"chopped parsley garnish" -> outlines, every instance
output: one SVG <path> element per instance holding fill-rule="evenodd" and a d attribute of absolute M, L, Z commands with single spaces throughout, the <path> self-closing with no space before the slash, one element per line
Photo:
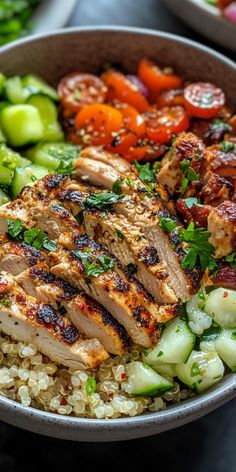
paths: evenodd
<path fill-rule="evenodd" d="M 184 176 L 181 182 L 181 189 L 180 187 L 181 194 L 184 194 L 188 185 L 189 181 L 195 181 L 199 180 L 199 176 L 190 165 L 189 161 L 188 161 L 185 160 L 180 163 L 180 166 L 184 175 Z"/>
<path fill-rule="evenodd" d="M 198 298 L 203 301 L 206 301 L 206 294 L 205 290 L 201 287 L 198 292 Z"/>
<path fill-rule="evenodd" d="M 41 231 L 36 227 L 33 228 L 28 230 L 24 232 L 23 239 L 26 244 L 28 244 L 38 250 L 42 248 L 43 247 L 47 237 L 46 233 Z"/>
<path fill-rule="evenodd" d="M 7 219 L 7 224 L 8 230 L 7 232 L 9 236 L 13 239 L 16 239 L 20 234 L 24 228 L 24 226 L 21 220 L 19 219 L 14 220 L 10 219 Z"/>
<path fill-rule="evenodd" d="M 126 265 L 125 270 L 126 271 L 128 275 L 134 275 L 137 271 L 137 266 L 135 264 L 131 263 L 130 263 Z"/>
<path fill-rule="evenodd" d="M 159 221 L 159 226 L 165 231 L 169 233 L 173 231 L 172 230 L 176 228 L 177 225 L 176 224 L 171 218 L 167 217 L 168 218 L 161 217 Z"/>
<path fill-rule="evenodd" d="M 92 194 L 87 196 L 84 202 L 85 207 L 90 208 L 95 208 L 99 210 L 109 210 L 113 204 L 118 202 L 123 196 L 116 193 L 109 192 L 111 193 L 100 193 Z"/>
<path fill-rule="evenodd" d="M 113 184 L 112 189 L 114 193 L 120 195 L 122 194 L 121 180 L 119 177 Z"/>
<path fill-rule="evenodd" d="M 235 144 L 233 142 L 229 141 L 223 141 L 221 144 L 221 150 L 226 153 L 230 151 L 235 149 Z"/>
<path fill-rule="evenodd" d="M 214 340 L 220 335 L 221 329 L 220 327 L 211 327 L 205 330 L 204 331 L 200 338 L 200 342 L 205 341 L 210 341 Z"/>
<path fill-rule="evenodd" d="M 108 271 L 109 270 L 113 270 L 115 266 L 115 260 L 105 255 L 96 255 L 92 254 L 89 250 L 85 252 L 81 251 L 77 250 L 79 251 L 74 251 L 75 256 L 82 262 L 83 267 L 85 274 L 88 279 L 92 276 L 97 277 L 102 274 Z"/>
<path fill-rule="evenodd" d="M 123 240 L 124 238 L 124 234 L 117 228 L 115 228 L 115 231 L 119 239 Z"/>
<path fill-rule="evenodd" d="M 56 241 L 52 240 L 48 240 L 46 239 L 43 244 L 43 247 L 49 251 L 56 251 L 58 248 Z"/>
<path fill-rule="evenodd" d="M 146 183 L 151 182 L 155 183 L 156 181 L 156 176 L 157 166 L 155 165 L 154 164 L 152 168 L 149 162 L 145 164 L 139 164 L 139 162 L 138 161 L 134 161 L 134 164 L 137 170 L 139 177 L 141 181 Z"/>
<path fill-rule="evenodd" d="M 124 180 L 124 181 L 128 186 L 133 187 L 134 187 L 134 183 L 130 177 L 126 177 Z"/>
<path fill-rule="evenodd" d="M 160 357 L 164 354 L 163 351 L 159 351 L 159 354 L 158 352 L 157 357 Z"/>
<path fill-rule="evenodd" d="M 231 339 L 234 341 L 236 341 L 236 331 L 234 331 L 231 335 Z"/>
<path fill-rule="evenodd" d="M 193 197 L 187 197 L 189 198 L 185 198 L 184 200 L 187 207 L 187 208 L 191 209 L 193 206 L 198 204 L 198 202 L 197 198 Z"/>
<path fill-rule="evenodd" d="M 72 160 L 65 160 L 61 159 L 60 162 L 59 167 L 58 167 L 56 172 L 59 174 L 65 174 L 63 173 L 71 174 L 73 172 L 74 168 L 74 161 Z"/>
<path fill-rule="evenodd" d="M 233 252 L 225 257 L 225 261 L 229 263 L 232 268 L 236 270 L 236 251 Z"/>
<path fill-rule="evenodd" d="M 196 376 L 201 375 L 200 369 L 198 363 L 196 362 L 195 361 L 192 365 L 190 375 L 192 377 Z"/>
<path fill-rule="evenodd" d="M 85 388 L 86 392 L 89 397 L 93 395 L 93 394 L 96 390 L 97 382 L 96 384 L 96 379 L 93 377 L 88 377 L 88 378 L 85 384 Z"/>
<path fill-rule="evenodd" d="M 195 228 L 194 223 L 190 223 L 187 229 L 182 231 L 180 235 L 182 242 L 188 243 L 191 249 L 185 249 L 186 254 L 182 260 L 181 264 L 183 268 L 193 269 L 198 261 L 199 259 L 202 270 L 210 266 L 212 270 L 215 262 L 212 256 L 214 252 L 214 247 L 208 240 L 211 233 L 202 228 Z"/>

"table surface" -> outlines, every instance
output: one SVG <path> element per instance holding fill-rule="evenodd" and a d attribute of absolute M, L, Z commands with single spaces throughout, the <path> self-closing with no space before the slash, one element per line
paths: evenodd
<path fill-rule="evenodd" d="M 90 470 L 95 470 L 100 465 L 108 465 L 115 472 L 126 466 L 136 471 L 149 471 L 160 465 L 168 472 L 177 472 L 187 468 L 194 472 L 207 472 L 212 469 L 216 472 L 233 472 L 236 467 L 236 426 L 235 422 L 236 414 L 236 399 L 207 416 L 190 424 L 173 431 L 143 439 L 125 442 L 104 444 L 82 443 L 70 443 L 40 436 L 20 430 L 0 422 L 0 471 L 11 472 L 27 472 L 48 470 L 58 472 L 78 468 L 82 465 Z M 79 0 L 76 8 L 70 20 L 69 25 L 74 26 L 97 25 L 106 24 L 138 26 L 162 30 L 186 36 L 216 48 L 233 58 L 233 54 L 218 47 L 201 37 L 175 18 L 159 0 Z"/>

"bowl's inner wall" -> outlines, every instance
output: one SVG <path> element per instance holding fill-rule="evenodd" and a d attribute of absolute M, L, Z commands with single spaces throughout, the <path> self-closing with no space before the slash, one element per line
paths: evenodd
<path fill-rule="evenodd" d="M 58 35 L 51 35 L 45 38 L 34 38 L 29 42 L 24 42 L 15 46 L 10 46 L 0 52 L 0 71 L 8 75 L 33 72 L 40 75 L 55 85 L 63 75 L 73 70 L 96 72 L 106 63 L 116 64 L 128 72 L 135 72 L 138 61 L 143 57 L 149 57 L 164 65 L 174 66 L 178 72 L 187 78 L 197 80 L 205 80 L 215 82 L 225 90 L 229 102 L 236 104 L 236 82 L 235 78 L 236 72 L 226 60 L 224 65 L 216 56 L 210 56 L 208 52 L 194 47 L 185 40 L 162 37 L 149 32 L 139 33 L 130 31 L 99 30 L 80 31 L 79 35 L 75 32 L 63 32 Z"/>

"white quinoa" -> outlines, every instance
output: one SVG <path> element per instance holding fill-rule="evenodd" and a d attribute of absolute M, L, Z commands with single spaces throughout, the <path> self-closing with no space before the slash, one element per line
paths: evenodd
<path fill-rule="evenodd" d="M 172 390 L 165 393 L 160 397 L 153 398 L 147 397 L 135 397 L 129 394 L 129 386 L 126 376 L 125 365 L 132 360 L 141 360 L 141 349 L 134 345 L 131 351 L 122 356 L 111 357 L 100 365 L 99 369 L 95 371 L 75 371 L 53 363 L 50 359 L 39 353 L 34 345 L 16 341 L 0 332 L 0 394 L 8 398 L 19 402 L 23 405 L 57 413 L 61 415 L 67 415 L 90 418 L 117 418 L 123 416 L 135 416 L 147 411 L 155 412 L 164 409 L 169 402 L 177 402 L 192 395 L 191 390 L 182 389 L 176 381 Z M 92 380 L 92 392 L 88 390 L 88 383 Z"/>

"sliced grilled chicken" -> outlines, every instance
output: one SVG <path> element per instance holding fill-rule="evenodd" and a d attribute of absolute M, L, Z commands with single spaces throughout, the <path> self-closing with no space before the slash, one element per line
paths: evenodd
<path fill-rule="evenodd" d="M 90 338 L 96 337 L 102 344 L 108 352 L 118 355 L 122 355 L 128 347 L 129 339 L 123 327 L 100 305 L 94 301 L 83 292 L 79 291 L 69 283 L 62 279 L 56 279 L 54 275 L 50 273 L 49 268 L 44 262 L 21 273 L 16 279 L 17 283 L 30 295 L 45 303 L 49 303 L 54 309 L 59 309 L 62 305 L 66 311 L 67 315 L 79 331 Z"/>
<path fill-rule="evenodd" d="M 171 287 L 179 300 L 186 301 L 199 288 L 200 274 L 198 269 L 186 270 L 181 267 L 181 259 L 185 255 L 178 237 L 177 231 L 173 231 L 169 234 L 163 231 L 159 224 L 161 218 L 172 218 L 176 225 L 182 227 L 177 218 L 169 213 L 158 198 L 154 197 L 149 197 L 141 181 L 132 173 L 131 176 L 133 182 L 132 187 L 125 182 L 125 176 L 120 174 L 108 165 L 102 162 L 83 157 L 76 161 L 76 172 L 77 176 L 86 175 L 92 183 L 102 185 L 111 190 L 115 181 L 120 179 L 122 191 L 126 196 L 113 206 L 117 212 L 123 214 L 126 218 L 140 228 L 144 236 L 148 241 L 156 250 L 161 263 L 163 264 L 168 275 L 167 282 Z"/>
<path fill-rule="evenodd" d="M 222 203 L 217 207 L 212 209 L 208 217 L 208 230 L 211 234 L 209 241 L 216 248 L 215 253 L 216 257 L 219 258 L 226 256 L 235 250 L 236 246 L 236 203 L 226 201 Z"/>
<path fill-rule="evenodd" d="M 119 156 L 109 152 L 103 150 L 102 147 L 96 147 L 90 146 L 92 147 L 87 147 L 81 151 L 80 156 L 83 157 L 87 157 L 92 159 L 97 160 L 109 165 L 119 172 L 123 174 L 129 173 L 133 170 L 131 164 L 124 159 Z"/>
<path fill-rule="evenodd" d="M 58 198 L 64 203 L 62 204 L 76 215 L 83 211 L 83 221 L 86 233 L 98 243 L 105 247 L 120 260 L 125 267 L 131 264 L 135 266 L 137 272 L 136 276 L 144 286 L 153 296 L 158 303 L 173 303 L 177 302 L 177 298 L 173 291 L 166 281 L 168 277 L 166 270 L 165 264 L 160 263 L 156 249 L 148 243 L 139 227 L 129 222 L 123 215 L 91 209 L 92 210 L 84 210 L 84 202 L 89 192 L 84 192 L 83 183 L 79 191 L 79 183 L 73 184 L 72 182 L 71 187 L 58 194 Z M 77 190 L 70 190 L 74 187 L 77 186 Z"/>
<path fill-rule="evenodd" d="M 53 264 L 58 266 L 52 269 L 56 276 L 63 278 L 83 290 L 101 304 L 122 324 L 133 341 L 141 345 L 150 346 L 155 343 L 159 333 L 155 319 L 158 318 L 160 310 L 152 298 L 136 280 L 128 280 L 127 276 L 118 265 L 116 259 L 101 247 L 84 235 L 79 234 L 80 227 L 72 215 L 55 201 L 51 201 L 43 195 L 39 195 L 34 187 L 24 189 L 22 196 L 22 200 L 30 215 L 31 221 L 35 221 L 40 229 L 48 232 L 49 236 L 55 238 L 61 233 L 60 240 L 65 246 L 65 229 L 70 230 L 70 245 L 73 241 L 74 247 L 84 253 L 83 259 L 89 255 L 87 265 L 95 264 L 99 266 L 99 272 L 102 265 L 101 261 L 109 266 L 102 273 L 91 276 L 89 285 L 84 263 L 76 256 L 75 252 L 69 253 L 63 249 L 56 252 Z M 74 234 L 70 227 L 70 221 L 73 230 L 78 229 Z M 168 307 L 168 314 L 171 309 L 177 309 Z M 56 217 L 51 217 L 56 211 Z M 108 270 L 111 263 L 112 270 Z"/>
<path fill-rule="evenodd" d="M 38 350 L 49 357 L 53 361 L 74 369 L 87 368 L 95 368 L 104 360 L 108 358 L 108 354 L 98 340 L 94 339 L 87 340 L 83 340 L 80 334 L 74 325 L 66 318 L 56 311 L 49 305 L 45 304 L 26 294 L 16 282 L 13 277 L 5 272 L 0 272 L 0 328 L 3 332 L 20 341 L 30 343 L 34 343 Z"/>
<path fill-rule="evenodd" d="M 28 268 L 36 264 L 45 260 L 44 256 L 45 250 L 39 251 L 31 246 L 24 243 L 14 241 L 10 239 L 5 235 L 1 235 L 0 238 L 0 271 L 5 271 L 16 276 Z"/>

